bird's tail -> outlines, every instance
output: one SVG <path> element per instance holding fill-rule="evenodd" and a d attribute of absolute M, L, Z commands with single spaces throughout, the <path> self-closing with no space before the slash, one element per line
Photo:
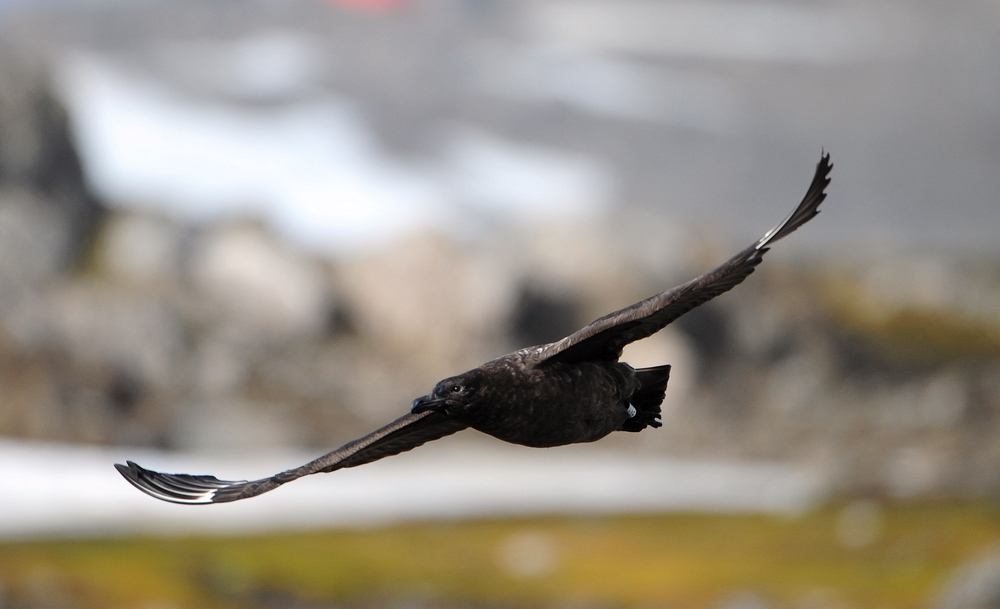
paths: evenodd
<path fill-rule="evenodd" d="M 663 365 L 654 367 L 635 370 L 637 380 L 641 383 L 641 387 L 631 397 L 630 402 L 636 409 L 636 415 L 625 422 L 622 426 L 622 430 L 638 432 L 648 426 L 656 428 L 662 426 L 660 419 L 661 409 L 660 407 L 664 399 L 670 371 L 670 365 Z"/>

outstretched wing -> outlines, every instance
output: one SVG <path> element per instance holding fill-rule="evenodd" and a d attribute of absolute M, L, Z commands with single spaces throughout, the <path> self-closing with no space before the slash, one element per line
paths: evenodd
<path fill-rule="evenodd" d="M 731 289 L 746 279 L 761 261 L 769 246 L 792 232 L 819 213 L 818 207 L 826 197 L 824 190 L 830 181 L 828 175 L 832 167 L 829 154 L 823 154 L 819 162 L 812 182 L 803 200 L 791 214 L 754 244 L 711 271 L 681 286 L 658 294 L 600 318 L 580 330 L 561 340 L 544 346 L 532 353 L 535 364 L 551 362 L 573 362 L 589 360 L 617 361 L 625 345 L 653 334 L 692 309 Z"/>
<path fill-rule="evenodd" d="M 288 470 L 267 478 L 251 481 L 225 481 L 209 475 L 166 474 L 148 470 L 130 461 L 126 465 L 115 464 L 116 469 L 136 488 L 158 499 L 174 503 L 193 504 L 223 503 L 253 497 L 274 489 L 283 484 L 308 475 L 362 465 L 389 456 L 404 452 L 430 441 L 458 432 L 468 426 L 433 411 L 405 415 L 372 433 L 350 442 L 335 450 L 300 467 Z"/>

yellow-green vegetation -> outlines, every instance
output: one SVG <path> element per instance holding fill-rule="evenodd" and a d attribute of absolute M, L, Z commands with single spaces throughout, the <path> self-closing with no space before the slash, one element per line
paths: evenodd
<path fill-rule="evenodd" d="M 106 609 L 142 607 L 281 607 L 297 602 L 374 607 L 405 599 L 418 599 L 426 606 L 515 607 L 581 606 L 701 608 L 716 607 L 735 595 L 752 593 L 778 608 L 820 603 L 853 608 L 924 608 L 953 569 L 1000 542 L 1000 509 L 986 501 L 869 504 L 860 512 L 849 505 L 830 506 L 796 517 L 753 515 L 663 515 L 575 518 L 569 517 L 411 524 L 364 530 L 319 531 L 244 537 L 154 538 L 0 543 L 0 579 L 10 606 L 76 606 Z M 860 532 L 847 529 L 855 512 L 862 513 Z"/>
<path fill-rule="evenodd" d="M 860 286 L 850 277 L 840 275 L 828 278 L 824 290 L 834 321 L 846 332 L 869 340 L 887 360 L 920 365 L 936 365 L 957 361 L 961 362 L 1000 359 L 1000 321 L 972 316 L 963 312 L 917 305 L 893 306 L 873 302 L 863 296 Z"/>

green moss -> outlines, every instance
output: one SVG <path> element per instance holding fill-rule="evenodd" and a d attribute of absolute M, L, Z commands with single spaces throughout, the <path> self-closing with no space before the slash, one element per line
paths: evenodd
<path fill-rule="evenodd" d="M 140 606 L 215 607 L 265 607 L 273 597 L 377 607 L 392 599 L 411 598 L 453 606 L 543 607 L 575 601 L 618 607 L 670 606 L 680 608 L 713 606 L 731 595 L 747 591 L 759 594 L 779 607 L 794 606 L 818 594 L 856 608 L 922 608 L 952 569 L 1000 541 L 1000 516 L 992 503 L 940 503 L 886 505 L 882 534 L 869 546 L 853 550 L 840 545 L 835 534 L 839 506 L 833 506 L 796 518 L 743 515 L 668 515 L 589 518 L 555 518 L 414 524 L 367 530 L 329 531 L 248 537 L 24 542 L 0 544 L 0 580 L 14 605 L 33 595 L 41 579 L 72 595 L 79 606 L 109 609 Z M 533 573 L 512 572 L 503 558 L 527 538 L 536 555 L 540 547 L 550 559 Z"/>
<path fill-rule="evenodd" d="M 933 362 L 945 362 L 961 360 L 980 360 L 1000 358 L 1000 333 L 997 328 L 983 321 L 958 314 L 919 308 L 907 308 L 894 311 L 883 317 L 866 321 L 861 328 L 880 343 L 893 356 Z"/>
<path fill-rule="evenodd" d="M 874 354 L 888 362 L 922 366 L 936 366 L 949 363 L 1000 359 L 1000 323 L 951 310 L 917 306 L 892 307 L 877 306 L 863 297 L 860 286 L 849 277 L 828 277 L 822 289 L 833 321 L 843 334 L 862 340 L 871 346 Z"/>

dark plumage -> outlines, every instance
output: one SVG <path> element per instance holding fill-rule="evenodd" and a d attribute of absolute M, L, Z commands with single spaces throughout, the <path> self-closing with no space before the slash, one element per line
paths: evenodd
<path fill-rule="evenodd" d="M 195 504 L 227 502 L 256 496 L 303 476 L 361 465 L 402 452 L 470 427 L 508 442 L 535 447 L 549 447 L 597 440 L 615 431 L 640 431 L 646 427 L 660 427 L 660 411 L 671 366 L 667 365 L 637 370 L 618 360 L 626 344 L 652 335 L 688 311 L 733 288 L 751 274 L 771 244 L 789 234 L 816 215 L 829 181 L 829 155 L 823 155 L 804 199 L 789 217 L 750 246 L 713 270 L 685 284 L 606 315 L 559 341 L 518 351 L 486 363 L 477 368 L 439 382 L 430 394 L 414 400 L 410 412 L 381 428 L 307 464 L 257 481 L 222 481 L 213 476 L 157 473 L 129 462 L 115 466 L 128 481 L 147 494 L 166 501 Z"/>

